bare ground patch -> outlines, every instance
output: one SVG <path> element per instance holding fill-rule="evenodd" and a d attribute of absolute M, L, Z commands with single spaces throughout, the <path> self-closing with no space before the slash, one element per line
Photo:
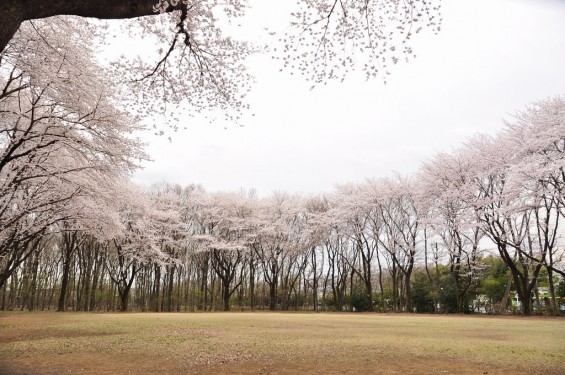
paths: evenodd
<path fill-rule="evenodd" d="M 219 374 L 288 374 L 305 373 L 336 374 L 345 373 L 368 374 L 565 374 L 565 321 L 561 319 L 524 319 L 403 315 L 355 314 L 237 313 L 158 314 L 16 313 L 0 313 L 0 374 Z"/>

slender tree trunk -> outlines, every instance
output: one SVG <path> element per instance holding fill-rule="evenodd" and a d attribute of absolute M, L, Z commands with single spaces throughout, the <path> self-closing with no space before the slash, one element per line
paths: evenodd
<path fill-rule="evenodd" d="M 103 260 L 102 255 L 98 253 L 98 248 L 95 252 L 95 261 L 93 275 L 93 279 L 89 299 L 89 306 L 88 311 L 94 311 L 96 307 L 96 295 L 98 288 L 98 284 L 102 282 L 101 274 L 103 270 L 102 264 Z"/>
<path fill-rule="evenodd" d="M 379 272 L 379 277 L 378 277 L 380 293 L 381 304 L 379 309 L 382 313 L 384 306 L 384 293 L 383 280 L 383 276 L 382 267 L 378 250 L 377 251 L 377 261 Z"/>
<path fill-rule="evenodd" d="M 61 281 L 61 285 L 58 304 L 58 312 L 64 312 L 66 308 L 66 301 L 67 295 L 69 291 L 68 289 L 70 278 L 70 274 L 73 257 L 75 250 L 77 246 L 77 240 L 78 232 L 63 232 L 62 237 L 61 246 L 63 266 L 63 272 Z"/>
<path fill-rule="evenodd" d="M 392 261 L 392 270 L 390 270 L 392 285 L 392 297 L 393 311 L 398 313 L 399 309 L 398 296 L 398 280 L 397 273 L 396 262 Z"/>
<path fill-rule="evenodd" d="M 154 267 L 153 286 L 151 296 L 151 302 L 152 310 L 157 312 L 160 311 L 160 305 L 159 301 L 160 295 L 160 291 L 161 271 L 160 266 L 156 265 Z"/>
<path fill-rule="evenodd" d="M 20 288 L 20 310 L 23 311 L 28 302 L 29 298 L 30 271 L 30 262 L 29 258 L 23 263 L 23 273 L 22 280 Z"/>
<path fill-rule="evenodd" d="M 9 280 L 10 280 L 10 284 L 9 305 L 9 310 L 13 310 L 16 306 L 17 290 L 18 281 L 18 277 L 17 273 L 13 273 Z"/>
<path fill-rule="evenodd" d="M 173 266 L 168 266 L 168 271 L 169 269 L 168 276 L 169 276 L 168 281 L 168 285 L 166 305 L 166 311 L 170 312 L 173 311 L 173 291 L 174 283 L 175 267 Z"/>
<path fill-rule="evenodd" d="M 230 298 L 231 296 L 230 289 L 229 285 L 227 281 L 222 280 L 222 284 L 223 304 L 223 311 L 230 311 Z"/>
<path fill-rule="evenodd" d="M 349 296 L 351 297 L 353 294 L 353 287 L 354 283 L 355 271 L 354 267 L 351 267 L 351 271 L 349 277 Z M 353 312 L 353 306 L 350 300 L 349 305 L 349 311 L 352 312 Z"/>
<path fill-rule="evenodd" d="M 249 271 L 250 269 L 249 276 L 249 289 L 251 310 L 254 311 L 256 303 L 255 298 L 255 262 L 253 257 L 252 257 L 249 264 Z"/>
<path fill-rule="evenodd" d="M 412 306 L 411 291 L 411 276 L 413 268 L 411 265 L 405 275 L 404 285 L 405 283 L 405 301 L 406 311 L 409 312 L 413 312 Z"/>
<path fill-rule="evenodd" d="M 319 311 L 318 306 L 318 284 L 317 265 L 316 252 L 316 248 L 314 247 L 311 251 L 311 258 L 313 273 L 313 283 L 312 287 L 313 305 L 314 305 L 313 309 L 316 313 L 317 312 Z"/>
<path fill-rule="evenodd" d="M 550 305 L 550 310 L 552 315 L 558 315 L 556 298 L 555 295 L 555 287 L 553 277 L 553 270 L 548 268 L 547 271 L 548 271 L 549 285 L 549 289 L 550 297 L 549 301 Z"/>
<path fill-rule="evenodd" d="M 434 306 L 433 311 L 437 313 L 438 311 L 439 300 L 438 295 L 438 290 L 436 280 L 433 276 L 429 269 L 428 264 L 428 255 L 427 236 L 426 238 L 426 242 L 424 248 L 425 264 L 425 268 L 427 276 L 431 286 L 432 292 L 432 298 Z"/>
<path fill-rule="evenodd" d="M 28 306 L 28 310 L 34 310 L 36 307 L 36 298 L 38 279 L 39 257 L 38 252 L 34 252 L 32 259 L 32 263 L 31 270 L 32 276 L 30 288 Z"/>
<path fill-rule="evenodd" d="M 58 305 L 58 312 L 64 312 L 66 308 L 66 297 L 68 286 L 70 271 L 70 267 L 71 263 L 70 256 L 65 256 L 63 263 L 63 272 L 62 276 L 59 296 Z"/>
<path fill-rule="evenodd" d="M 5 306 L 6 298 L 6 293 L 7 285 L 5 284 L 1 286 L 2 288 L 2 298 L 0 308 L 0 310 L 5 311 L 6 309 L 6 304 Z"/>
<path fill-rule="evenodd" d="M 274 311 L 276 310 L 277 304 L 277 287 L 278 279 L 275 277 L 269 285 L 269 310 Z"/>

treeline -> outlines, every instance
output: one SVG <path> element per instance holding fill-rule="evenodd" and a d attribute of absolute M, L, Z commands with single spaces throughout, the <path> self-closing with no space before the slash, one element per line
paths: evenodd
<path fill-rule="evenodd" d="M 469 311 L 502 312 L 515 309 L 526 315 L 541 311 L 557 315 L 563 303 L 564 252 L 561 222 L 565 215 L 565 99 L 559 97 L 532 104 L 495 136 L 478 135 L 453 152 L 437 155 L 413 175 L 377 179 L 341 186 L 329 194 L 308 197 L 277 193 L 260 199 L 253 192 L 213 193 L 195 186 L 182 187 L 163 184 L 144 190 L 128 181 L 137 161 L 146 158 L 141 144 L 130 133 L 142 127 L 114 105 L 122 99 L 96 64 L 89 47 L 77 44 L 77 40 L 88 40 L 87 28 L 83 39 L 68 31 L 72 24 L 59 19 L 22 26 L 0 57 L 0 281 L 1 309 L 44 309 L 102 311 L 111 310 L 168 311 L 250 309 L 278 309 L 463 312 Z"/>
<path fill-rule="evenodd" d="M 244 258 L 231 283 L 233 290 L 226 299 L 222 288 L 225 283 L 216 271 L 217 266 L 213 253 L 183 254 L 181 263 L 174 265 L 147 264 L 140 267 L 133 280 L 131 291 L 123 307 L 118 284 L 107 270 L 107 254 L 91 239 L 86 239 L 68 261 L 54 246 L 42 252 L 35 252 L 1 289 L 1 310 L 113 311 L 119 310 L 184 312 L 188 311 L 249 310 L 356 311 L 406 311 L 406 291 L 401 287 L 395 294 L 391 273 L 374 274 L 380 285 L 375 285 L 372 297 L 372 307 L 367 304 L 365 283 L 346 262 L 333 264 L 321 273 L 321 278 L 314 281 L 310 255 L 283 265 L 274 298 L 271 292 L 271 284 L 259 276 L 266 271 L 258 266 L 251 255 Z M 507 265 L 497 257 L 489 257 L 477 259 L 478 271 L 467 292 L 463 312 L 498 314 L 507 312 L 518 313 L 521 309 L 516 304 L 515 292 L 511 291 L 512 278 Z M 454 313 L 458 311 L 457 288 L 448 266 L 436 262 L 428 267 L 416 266 L 411 279 L 411 311 L 420 312 Z M 542 272 L 532 297 L 535 313 L 551 313 L 550 297 L 548 293 L 549 281 L 547 272 Z M 557 302 L 565 304 L 565 279 L 561 279 L 557 286 Z M 62 286 L 64 264 L 68 264 L 68 281 Z M 336 279 L 336 272 L 343 276 Z"/>

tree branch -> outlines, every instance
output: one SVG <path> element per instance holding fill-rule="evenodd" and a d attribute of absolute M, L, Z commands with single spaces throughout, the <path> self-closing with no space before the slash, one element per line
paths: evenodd
<path fill-rule="evenodd" d="M 157 2 L 156 0 L 60 0 L 56 1 L 50 0 L 0 0 L 0 29 L 0 52 L 4 50 L 22 22 L 29 20 L 45 18 L 60 15 L 72 15 L 84 17 L 89 17 L 101 19 L 125 19 L 136 18 L 146 16 L 158 15 L 153 8 Z M 181 1 L 174 7 L 170 5 L 166 12 L 170 12 L 176 9 L 181 9 L 185 6 Z"/>

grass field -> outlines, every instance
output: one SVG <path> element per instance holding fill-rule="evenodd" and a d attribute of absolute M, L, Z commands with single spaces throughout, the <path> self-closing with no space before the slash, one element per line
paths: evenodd
<path fill-rule="evenodd" d="M 309 373 L 422 374 L 565 374 L 565 320 L 556 318 L 527 318 L 503 317 L 304 313 L 129 313 L 123 314 L 61 313 L 0 313 L 0 374 L 214 374 L 218 373 L 283 374 Z"/>

